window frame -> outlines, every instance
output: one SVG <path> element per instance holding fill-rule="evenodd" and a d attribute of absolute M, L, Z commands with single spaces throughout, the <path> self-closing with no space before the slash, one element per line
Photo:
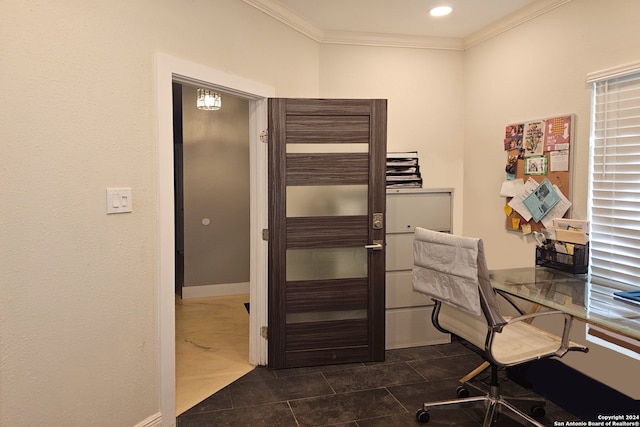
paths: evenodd
<path fill-rule="evenodd" d="M 594 176 L 600 172 L 596 170 L 596 156 L 607 158 L 596 153 L 596 149 L 600 149 L 600 139 L 607 140 L 608 134 L 602 138 L 597 134 L 600 129 L 597 124 L 598 116 L 598 96 L 603 88 L 608 92 L 608 83 L 617 83 L 623 80 L 632 79 L 640 91 L 640 61 L 638 61 L 596 72 L 588 73 L 586 82 L 591 85 L 592 94 L 591 103 L 589 159 L 589 175 L 587 216 L 591 227 L 589 261 L 589 273 L 594 276 L 602 276 L 606 278 L 621 281 L 640 290 L 640 281 L 638 273 L 617 273 L 613 274 L 611 270 L 615 270 L 618 256 L 615 252 L 609 261 L 604 261 L 606 248 L 611 242 L 601 245 L 600 235 L 604 241 L 608 238 L 601 232 L 599 220 L 604 215 L 598 214 L 598 221 L 594 221 L 594 193 L 596 189 L 594 183 Z M 626 355 L 640 361 L 640 355 L 637 351 L 640 342 L 610 331 L 587 324 L 586 329 L 586 340 Z M 634 135 L 638 140 L 637 156 L 640 156 L 640 95 L 634 102 L 633 108 L 638 108 L 638 135 Z M 639 226 L 633 232 L 640 241 L 640 215 L 632 220 Z M 634 257 L 632 271 L 640 272 L 640 257 Z M 640 192 L 640 179 L 632 184 Z M 616 200 L 614 195 L 610 200 Z M 605 124 L 604 129 L 609 129 Z"/>

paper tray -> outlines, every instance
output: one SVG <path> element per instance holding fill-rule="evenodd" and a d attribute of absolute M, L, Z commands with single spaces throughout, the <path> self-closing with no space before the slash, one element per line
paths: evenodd
<path fill-rule="evenodd" d="M 572 243 L 581 244 L 586 244 L 588 240 L 588 237 L 586 233 L 582 231 L 563 230 L 559 229 L 555 229 L 555 240 Z"/>

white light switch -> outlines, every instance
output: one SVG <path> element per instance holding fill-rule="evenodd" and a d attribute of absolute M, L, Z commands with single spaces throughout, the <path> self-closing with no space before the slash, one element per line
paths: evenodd
<path fill-rule="evenodd" d="M 132 197 L 131 188 L 107 188 L 106 195 L 107 193 L 107 214 L 118 213 L 132 212 Z"/>

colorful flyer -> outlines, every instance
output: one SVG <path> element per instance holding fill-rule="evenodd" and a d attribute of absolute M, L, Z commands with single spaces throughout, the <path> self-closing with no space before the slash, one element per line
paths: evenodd
<path fill-rule="evenodd" d="M 522 149 L 523 141 L 523 132 L 524 124 L 512 124 L 505 127 L 504 150 L 507 151 L 518 150 Z"/>
<path fill-rule="evenodd" d="M 546 120 L 544 139 L 544 151 L 552 151 L 567 150 L 569 149 L 571 126 L 571 116 L 562 116 L 549 119 Z"/>
<path fill-rule="evenodd" d="M 524 139 L 525 157 L 542 155 L 544 151 L 544 141 L 546 120 L 530 122 L 525 124 L 524 131 Z"/>

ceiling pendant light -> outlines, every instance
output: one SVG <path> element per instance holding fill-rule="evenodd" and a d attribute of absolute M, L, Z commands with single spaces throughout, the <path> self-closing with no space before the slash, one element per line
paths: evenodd
<path fill-rule="evenodd" d="M 448 6 L 441 6 L 433 8 L 430 11 L 430 15 L 435 17 L 444 16 L 449 14 L 452 12 L 452 8 Z"/>
<path fill-rule="evenodd" d="M 211 90 L 207 89 L 197 88 L 197 108 L 204 110 L 219 110 L 221 107 L 221 96 L 217 93 Z"/>

